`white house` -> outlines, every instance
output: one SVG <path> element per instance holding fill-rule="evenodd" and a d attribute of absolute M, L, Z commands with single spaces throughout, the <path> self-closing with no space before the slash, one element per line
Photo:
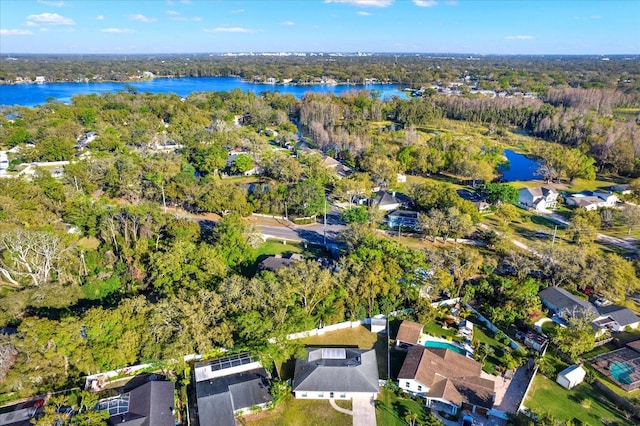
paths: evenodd
<path fill-rule="evenodd" d="M 253 360 L 247 352 L 213 360 L 200 362 L 194 364 L 195 387 L 199 417 L 199 425 L 204 426 L 236 426 L 236 417 L 249 413 L 256 407 L 266 408 L 273 399 L 269 392 L 270 383 L 266 372 L 261 363 Z"/>
<path fill-rule="evenodd" d="M 578 365 L 572 365 L 559 373 L 557 377 L 556 382 L 566 389 L 571 389 L 581 383 L 584 379 L 586 375 L 586 371 L 582 367 Z"/>
<path fill-rule="evenodd" d="M 415 345 L 409 350 L 398 376 L 399 387 L 410 394 L 425 398 L 425 405 L 432 409 L 454 415 L 460 410 L 466 410 L 483 415 L 487 415 L 494 402 L 495 383 L 491 376 L 482 372 L 481 363 L 448 349 L 442 348 L 431 348 Z"/>
<path fill-rule="evenodd" d="M 523 188 L 519 190 L 519 204 L 524 207 L 533 209 L 537 211 L 542 211 L 556 208 L 558 193 L 555 189 L 548 187 L 536 187 L 534 188 Z"/>
<path fill-rule="evenodd" d="M 303 359 L 297 359 L 295 368 L 292 389 L 296 399 L 347 399 L 358 398 L 375 399 L 379 391 L 379 380 L 376 354 L 374 349 L 366 350 L 351 348 L 306 348 L 307 356 Z"/>

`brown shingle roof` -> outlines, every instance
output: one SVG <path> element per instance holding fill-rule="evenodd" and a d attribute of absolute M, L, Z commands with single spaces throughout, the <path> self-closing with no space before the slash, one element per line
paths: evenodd
<path fill-rule="evenodd" d="M 489 409 L 493 404 L 494 382 L 481 377 L 481 364 L 474 360 L 450 350 L 443 348 L 427 348 L 420 346 L 414 346 L 409 351 L 397 379 L 412 379 L 429 388 L 427 396 L 446 400 L 458 405 L 465 401 Z"/>
<path fill-rule="evenodd" d="M 400 341 L 413 344 L 417 344 L 423 325 L 415 322 L 405 320 L 401 324 L 398 331 L 396 339 Z"/>

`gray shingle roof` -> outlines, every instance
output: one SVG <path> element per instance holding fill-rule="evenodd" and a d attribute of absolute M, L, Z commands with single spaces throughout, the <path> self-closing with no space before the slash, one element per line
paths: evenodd
<path fill-rule="evenodd" d="M 597 316 L 598 313 L 595 307 L 587 301 L 578 297 L 559 287 L 548 287 L 539 292 L 539 296 L 542 302 L 557 313 L 561 313 L 563 311 L 571 311 L 575 309 L 583 309 L 593 313 Z"/>
<path fill-rule="evenodd" d="M 175 426 L 175 419 L 173 414 L 174 404 L 174 386 L 172 382 L 166 381 L 150 381 L 130 391 L 129 409 L 126 413 L 110 417 L 108 423 L 112 425 L 141 426 Z"/>
<path fill-rule="evenodd" d="M 375 350 L 366 350 L 347 348 L 331 348 L 331 354 L 320 348 L 307 348 L 307 357 L 296 361 L 293 385 L 293 391 L 328 392 L 379 392 L 377 362 Z M 338 356 L 336 349 L 343 349 L 344 357 Z"/>
<path fill-rule="evenodd" d="M 622 327 L 639 322 L 640 318 L 627 308 L 621 306 L 615 305 L 610 305 L 597 308 L 598 312 L 601 316 L 607 316 L 615 321 Z"/>
<path fill-rule="evenodd" d="M 196 382 L 196 391 L 199 416 L 201 426 L 235 426 L 234 411 L 248 408 L 252 406 L 267 403 L 273 399 L 269 392 L 269 385 L 265 368 L 258 368 L 204 380 Z"/>

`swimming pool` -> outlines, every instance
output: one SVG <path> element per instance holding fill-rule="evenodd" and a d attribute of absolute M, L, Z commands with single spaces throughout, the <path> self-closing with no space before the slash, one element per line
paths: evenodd
<path fill-rule="evenodd" d="M 624 362 L 613 362 L 610 367 L 610 373 L 612 377 L 620 383 L 625 384 L 631 384 L 632 382 L 630 376 L 634 371 L 633 367 Z"/>
<path fill-rule="evenodd" d="M 426 347 L 439 348 L 443 348 L 451 350 L 462 355 L 467 355 L 467 351 L 455 345 L 445 342 L 428 340 L 424 342 L 424 346 Z"/>

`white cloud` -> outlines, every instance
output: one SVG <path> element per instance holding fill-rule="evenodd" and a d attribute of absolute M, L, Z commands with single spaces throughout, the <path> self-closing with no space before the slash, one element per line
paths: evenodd
<path fill-rule="evenodd" d="M 530 40 L 534 39 L 534 37 L 530 35 L 517 35 L 513 36 L 506 36 L 505 39 L 508 40 Z"/>
<path fill-rule="evenodd" d="M 43 32 L 47 32 L 66 33 L 70 33 L 75 32 L 75 29 L 71 28 L 65 28 L 55 29 L 48 27 L 40 27 L 40 31 Z"/>
<path fill-rule="evenodd" d="M 258 30 L 248 28 L 240 27 L 218 27 L 210 29 L 205 29 L 202 31 L 213 33 L 253 33 L 257 31 Z"/>
<path fill-rule="evenodd" d="M 426 8 L 435 6 L 438 4 L 436 0 L 413 0 L 414 4 L 417 6 Z"/>
<path fill-rule="evenodd" d="M 288 26 L 295 26 L 296 24 L 295 22 L 289 21 L 285 21 L 281 23 L 281 25 Z"/>
<path fill-rule="evenodd" d="M 245 11 L 245 9 L 235 9 L 230 12 L 236 14 L 240 13 L 244 13 Z"/>
<path fill-rule="evenodd" d="M 33 35 L 33 32 L 29 30 L 15 29 L 0 29 L 0 35 L 5 36 L 18 36 Z"/>
<path fill-rule="evenodd" d="M 131 15 L 128 15 L 128 18 L 133 21 L 136 21 L 146 23 L 150 23 L 156 21 L 156 19 L 147 17 L 145 15 L 139 14 L 135 14 Z"/>
<path fill-rule="evenodd" d="M 38 15 L 30 15 L 26 18 L 29 20 L 39 24 L 50 25 L 75 25 L 75 23 L 72 19 L 64 17 L 56 13 L 43 13 Z"/>
<path fill-rule="evenodd" d="M 106 33 L 131 33 L 136 32 L 132 29 L 118 28 L 105 28 L 100 30 L 100 31 Z"/>
<path fill-rule="evenodd" d="M 198 22 L 202 21 L 202 18 L 200 17 L 189 17 L 179 16 L 176 16 L 169 18 L 174 21 L 187 22 Z"/>
<path fill-rule="evenodd" d="M 24 26 L 33 27 L 37 26 L 38 25 L 33 22 L 29 21 L 28 21 L 23 24 Z"/>
<path fill-rule="evenodd" d="M 365 11 L 357 11 L 356 14 L 360 16 L 372 16 L 373 14 L 369 12 Z"/>
<path fill-rule="evenodd" d="M 359 7 L 378 7 L 380 8 L 387 7 L 393 4 L 394 0 L 325 0 L 325 3 L 340 3 L 347 4 Z"/>
<path fill-rule="evenodd" d="M 48 6 L 57 7 L 64 7 L 66 4 L 62 1 L 53 1 L 41 0 L 37 0 L 38 3 L 43 4 Z"/>
<path fill-rule="evenodd" d="M 97 20 L 101 21 L 105 19 L 104 15 L 99 15 L 96 17 L 96 21 Z"/>
<path fill-rule="evenodd" d="M 167 10 L 166 12 L 167 14 L 172 16 L 176 16 L 180 15 L 180 13 L 176 11 L 172 10 Z"/>

